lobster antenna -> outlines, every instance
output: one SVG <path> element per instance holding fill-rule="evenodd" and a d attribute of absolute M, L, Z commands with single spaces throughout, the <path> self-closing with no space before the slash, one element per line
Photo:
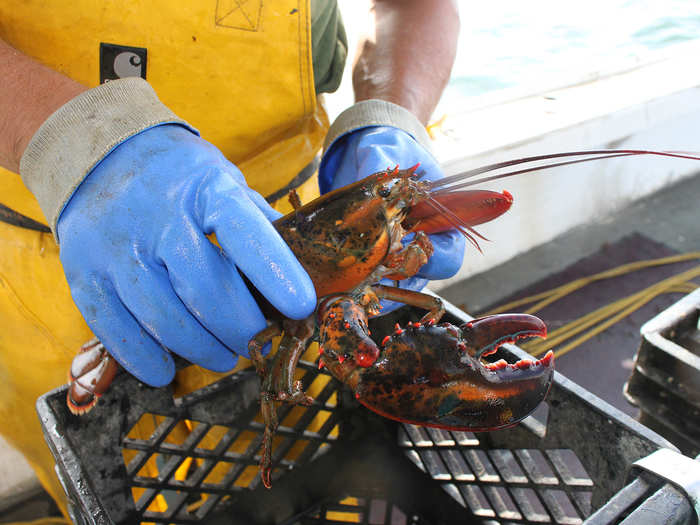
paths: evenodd
<path fill-rule="evenodd" d="M 440 188 L 431 193 L 436 194 L 448 193 L 452 191 L 491 181 L 509 177 L 516 175 L 548 169 L 568 165 L 592 161 L 593 160 L 606 159 L 634 155 L 627 153 L 620 153 L 620 154 L 600 156 L 589 158 L 570 161 L 566 161 L 539 166 L 531 167 L 495 175 L 471 181 L 467 181 L 449 186 Z"/>
<path fill-rule="evenodd" d="M 598 156 L 571 162 L 570 163 L 584 162 L 601 159 L 632 155 L 653 155 L 700 160 L 700 156 L 696 152 L 674 151 L 662 151 L 627 149 L 609 150 L 585 150 L 533 156 L 491 164 L 441 179 L 432 183 L 431 189 L 436 189 L 457 182 L 480 175 L 480 174 L 515 165 L 562 157 L 599 155 Z M 564 165 L 564 163 L 557 163 L 528 169 L 516 171 L 503 175 L 506 176 Z M 481 182 L 495 179 L 487 178 L 480 181 Z"/>

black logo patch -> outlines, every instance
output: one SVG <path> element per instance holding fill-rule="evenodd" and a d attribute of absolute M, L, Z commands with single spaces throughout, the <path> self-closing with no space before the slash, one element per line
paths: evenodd
<path fill-rule="evenodd" d="M 102 84 L 109 81 L 129 77 L 140 77 L 146 80 L 147 49 L 135 47 L 117 45 L 113 44 L 100 43 L 100 83 Z"/>

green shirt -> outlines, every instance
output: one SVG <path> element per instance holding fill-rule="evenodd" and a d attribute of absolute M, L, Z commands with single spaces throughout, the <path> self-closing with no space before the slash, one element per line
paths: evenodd
<path fill-rule="evenodd" d="M 311 20 L 312 55 L 314 81 L 316 93 L 334 92 L 340 84 L 347 55 L 347 40 L 337 0 L 310 0 Z"/>

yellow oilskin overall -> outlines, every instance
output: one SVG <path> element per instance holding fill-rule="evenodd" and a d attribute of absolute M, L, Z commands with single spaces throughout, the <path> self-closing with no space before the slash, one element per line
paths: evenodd
<path fill-rule="evenodd" d="M 217 0 L 172 2 L 164 0 L 77 0 L 70 2 L 27 0 L 3 0 L 0 4 L 0 37 L 17 49 L 91 88 L 100 83 L 100 55 L 101 43 L 147 49 L 146 77 L 163 103 L 201 132 L 201 137 L 215 144 L 244 174 L 250 186 L 266 196 L 282 188 L 309 164 L 320 148 L 328 127 L 327 116 L 316 100 L 312 67 L 309 0 Z M 28 459 L 46 490 L 56 499 L 65 515 L 65 496 L 53 470 L 54 460 L 44 441 L 34 406 L 38 396 L 65 383 L 70 363 L 79 346 L 93 336 L 71 298 L 52 235 L 0 222 L 0 407 L 1 433 Z M 0 203 L 32 219 L 47 224 L 35 200 L 22 183 L 19 175 L 0 169 Z M 193 366 L 177 379 L 189 390 L 215 377 Z M 319 191 L 314 176 L 297 189 L 304 203 Z"/>

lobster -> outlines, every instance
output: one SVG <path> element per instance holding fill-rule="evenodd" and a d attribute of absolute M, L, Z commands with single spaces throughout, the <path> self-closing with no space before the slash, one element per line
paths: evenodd
<path fill-rule="evenodd" d="M 515 425 L 531 413 L 546 396 L 552 381 L 554 367 L 552 351 L 539 360 L 521 360 L 511 365 L 502 360 L 490 364 L 482 360 L 503 344 L 525 337 L 547 335 L 544 323 L 533 315 L 503 314 L 476 319 L 459 327 L 439 322 L 444 310 L 440 300 L 434 296 L 377 283 L 385 276 L 396 281 L 412 276 L 426 263 L 433 251 L 428 235 L 455 227 L 478 249 L 476 226 L 508 211 L 514 199 L 507 191 L 463 190 L 464 186 L 530 171 L 608 157 L 649 154 L 698 159 L 686 154 L 640 150 L 601 150 L 530 157 L 486 166 L 467 173 L 430 182 L 422 180 L 416 166 L 405 170 L 389 169 L 329 193 L 305 205 L 291 198 L 295 210 L 273 223 L 311 277 L 319 300 L 315 314 L 304 320 L 272 319 L 268 327 L 249 341 L 249 353 L 261 380 L 261 411 L 265 425 L 260 464 L 263 485 L 271 487 L 272 439 L 278 425 L 275 403 L 311 404 L 314 400 L 303 392 L 300 382 L 293 380 L 297 362 L 311 340 L 319 340 L 320 366 L 325 366 L 333 376 L 350 387 L 361 404 L 384 417 L 420 425 L 457 430 L 480 431 L 495 430 Z M 71 383 L 67 396 L 68 406 L 75 414 L 89 411 L 114 377 L 118 366 L 100 343 L 93 341 L 85 345 L 71 367 Z M 423 318 L 384 336 L 379 345 L 373 341 L 367 327 L 368 317 L 380 313 L 382 298 L 427 309 Z M 490 171 L 532 161 L 583 155 L 587 157 L 491 176 L 476 182 L 464 180 Z M 275 355 L 265 358 L 262 350 L 274 337 L 283 335 Z M 405 246 L 401 241 L 410 232 L 415 235 Z"/>

